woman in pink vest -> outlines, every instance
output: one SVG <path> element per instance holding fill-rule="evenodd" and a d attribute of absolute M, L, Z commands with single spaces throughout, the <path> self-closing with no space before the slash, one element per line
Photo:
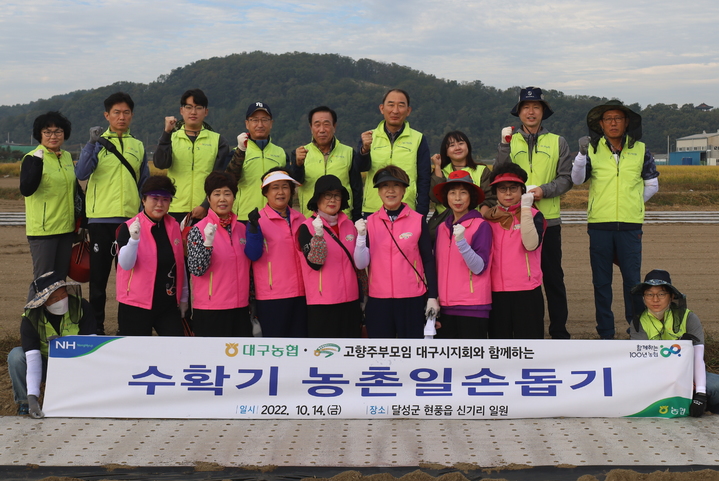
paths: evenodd
<path fill-rule="evenodd" d="M 359 296 L 359 286 L 353 258 L 357 233 L 354 225 L 343 211 L 349 207 L 349 193 L 337 176 L 326 175 L 319 178 L 315 185 L 314 194 L 306 206 L 315 214 L 300 226 L 298 241 L 306 262 L 302 264 L 302 270 L 308 307 L 308 337 L 354 338 L 359 337 L 362 318 Z"/>
<path fill-rule="evenodd" d="M 372 180 L 384 206 L 365 220 L 361 219 L 355 223 L 358 233 L 354 256 L 357 269 L 363 269 L 369 266 L 369 296 L 365 311 L 365 322 L 369 338 L 423 338 L 424 319 L 438 314 L 436 267 L 428 228 L 423 216 L 410 208 L 402 200 L 410 180 L 405 171 L 393 164 L 377 171 Z"/>
<path fill-rule="evenodd" d="M 490 177 L 490 184 L 497 196 L 498 204 L 486 213 L 485 218 L 490 223 L 493 234 L 493 243 L 491 269 L 492 293 L 492 309 L 489 321 L 489 337 L 493 339 L 544 339 L 544 300 L 541 288 L 542 281 L 541 260 L 541 243 L 546 224 L 543 214 L 533 207 L 534 195 L 526 192 L 527 173 L 515 163 L 507 163 L 494 169 Z"/>
<path fill-rule="evenodd" d="M 447 339 L 486 339 L 488 334 L 488 320 L 492 305 L 490 269 L 492 242 L 492 229 L 476 208 L 484 201 L 484 193 L 481 187 L 475 184 L 469 172 L 462 170 L 457 170 L 450 173 L 447 181 L 434 186 L 433 192 L 438 201 L 451 211 L 450 216 L 438 226 L 435 245 L 435 254 L 437 266 L 439 301 L 442 312 L 436 338 Z"/>
<path fill-rule="evenodd" d="M 119 226 L 117 235 L 118 255 L 116 293 L 118 303 L 118 322 L 120 334 L 124 336 L 151 336 L 153 328 L 161 336 L 184 336 L 181 320 L 187 310 L 188 290 L 185 276 L 183 247 L 179 225 L 173 217 L 167 214 L 176 189 L 171 180 L 165 176 L 152 176 L 144 183 L 141 193 L 144 208 L 142 212 Z"/>
<path fill-rule="evenodd" d="M 290 207 L 297 183 L 286 171 L 278 166 L 266 172 L 262 179 L 262 193 L 267 199 L 267 203 L 262 210 L 255 209 L 248 214 L 248 239 L 247 252 L 253 262 L 252 267 L 256 300 L 256 312 L 264 337 L 307 337 L 307 307 L 304 284 L 302 277 L 302 265 L 304 261 L 297 247 L 297 232 L 305 219 L 304 215 Z"/>
<path fill-rule="evenodd" d="M 232 174 L 214 171 L 207 176 L 204 186 L 210 208 L 206 217 L 191 228 L 187 241 L 188 267 L 192 276 L 193 330 L 197 336 L 208 337 L 252 337 L 249 304 L 249 281 L 250 261 L 245 253 L 246 239 L 245 225 L 239 222 L 232 209 L 237 191 L 237 182 Z"/>

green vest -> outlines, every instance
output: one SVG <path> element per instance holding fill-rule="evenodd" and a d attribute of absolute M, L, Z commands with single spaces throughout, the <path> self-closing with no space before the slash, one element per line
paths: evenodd
<path fill-rule="evenodd" d="M 44 236 L 68 233 L 74 231 L 75 223 L 74 198 L 76 178 L 74 172 L 74 165 L 70 154 L 66 151 L 62 151 L 59 159 L 56 154 L 47 150 L 44 146 L 41 145 L 24 156 L 23 161 L 39 150 L 44 150 L 42 178 L 37 190 L 31 195 L 25 198 L 26 224 L 26 236 Z"/>
<path fill-rule="evenodd" d="M 557 176 L 557 167 L 559 159 L 559 135 L 547 133 L 538 136 L 535 152 L 534 147 L 530 153 L 525 137 L 518 131 L 512 137 L 510 144 L 510 157 L 513 162 L 521 167 L 526 171 L 528 176 L 527 185 L 539 186 L 553 181 Z M 555 219 L 560 217 L 560 196 L 550 198 L 544 198 L 535 202 L 537 209 L 541 211 L 546 219 Z"/>
<path fill-rule="evenodd" d="M 405 122 L 404 130 L 392 145 L 384 129 L 385 121 L 382 121 L 376 129 L 372 132 L 373 138 L 370 151 L 371 159 L 371 166 L 367 174 L 364 187 L 362 211 L 372 213 L 378 211 L 383 205 L 372 180 L 378 170 L 389 165 L 395 165 L 403 169 L 409 175 L 410 183 L 406 190 L 403 200 L 412 209 L 416 209 L 417 185 L 417 153 L 422 137 L 421 133 L 410 128 L 409 123 Z"/>
<path fill-rule="evenodd" d="M 474 169 L 467 167 L 460 169 L 464 171 L 469 172 L 471 177 L 473 181 L 476 185 L 481 186 L 481 177 L 484 171 L 487 167 L 483 165 L 477 165 Z M 449 177 L 450 173 L 454 171 L 452 164 L 450 163 L 441 170 L 447 180 Z M 446 210 L 446 207 L 440 203 L 436 203 L 435 208 L 436 214 L 440 214 Z M 477 206 L 476 210 L 480 210 L 480 206 Z"/>
<path fill-rule="evenodd" d="M 141 168 L 145 153 L 143 143 L 131 136 L 129 130 L 123 135 L 121 143 L 116 133 L 112 132 L 108 129 L 102 136 L 112 142 L 133 168 L 135 175 L 131 176 L 126 168 L 115 155 L 102 148 L 98 153 L 98 164 L 89 179 L 86 190 L 86 213 L 88 218 L 105 218 L 122 217 L 131 218 L 139 212 L 140 200 L 137 183 L 141 174 Z"/>
<path fill-rule="evenodd" d="M 297 189 L 300 210 L 307 218 L 313 213 L 307 208 L 307 204 L 314 194 L 314 189 L 316 181 L 322 176 L 331 174 L 338 177 L 349 193 L 349 208 L 344 211 L 347 216 L 351 218 L 351 209 L 353 204 L 349 173 L 352 167 L 353 151 L 352 147 L 342 144 L 335 138 L 335 143 L 326 161 L 324 155 L 313 142 L 304 146 L 308 151 L 304 161 L 305 177 L 303 184 Z"/>
<path fill-rule="evenodd" d="M 46 359 L 48 355 L 48 343 L 47 339 L 52 336 L 63 336 L 78 335 L 80 331 L 79 322 L 83 315 L 81 304 L 81 298 L 73 295 L 68 295 L 68 311 L 61 320 L 59 332 L 56 331 L 50 322 L 46 320 L 44 307 L 32 309 L 26 309 L 22 316 L 27 318 L 38 333 L 41 343 L 41 353 Z"/>
<path fill-rule="evenodd" d="M 172 147 L 172 163 L 168 171 L 167 175 L 175 184 L 177 191 L 174 199 L 170 206 L 169 212 L 178 213 L 190 212 L 193 208 L 200 205 L 205 199 L 204 183 L 206 178 L 212 171 L 216 161 L 219 144 L 220 134 L 203 128 L 193 143 L 189 138 L 184 129 L 173 132 L 171 137 Z"/>
<path fill-rule="evenodd" d="M 646 310 L 642 314 L 640 318 L 641 325 L 649 340 L 676 340 L 681 338 L 686 332 L 686 327 L 688 315 L 691 311 L 685 308 L 670 308 L 665 313 L 663 322 L 657 319 Z"/>
<path fill-rule="evenodd" d="M 645 209 L 643 196 L 644 184 L 641 176 L 644 162 L 645 150 L 645 144 L 637 141 L 632 148 L 628 148 L 628 141 L 621 152 L 618 164 L 606 142 L 606 138 L 601 138 L 595 150 L 590 144 L 589 149 L 589 155 L 591 162 L 591 180 L 589 192 L 588 211 L 588 223 L 615 222 L 635 223 L 639 224 L 643 223 Z"/>
<path fill-rule="evenodd" d="M 237 214 L 239 220 L 246 221 L 249 213 L 256 208 L 262 209 L 268 200 L 262 195 L 262 176 L 270 169 L 276 167 L 286 167 L 286 155 L 284 150 L 270 141 L 264 149 L 260 149 L 254 141 L 249 139 L 247 143 L 247 148 L 242 170 L 242 175 L 238 183 L 238 192 L 233 207 L 233 212 Z"/>

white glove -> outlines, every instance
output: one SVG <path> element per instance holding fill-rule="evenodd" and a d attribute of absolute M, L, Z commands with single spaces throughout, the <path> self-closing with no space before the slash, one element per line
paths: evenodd
<path fill-rule="evenodd" d="M 428 298 L 425 311 L 425 317 L 427 318 L 432 317 L 436 318 L 440 310 L 439 304 L 436 298 Z"/>
<path fill-rule="evenodd" d="M 534 202 L 534 194 L 529 192 L 524 194 L 521 197 L 521 207 L 526 208 L 530 208 Z"/>
<path fill-rule="evenodd" d="M 453 227 L 453 234 L 455 238 L 455 241 L 458 242 L 465 239 L 464 235 L 465 231 L 466 230 L 464 226 L 460 224 L 455 224 Z"/>
<path fill-rule="evenodd" d="M 321 218 L 318 216 L 312 221 L 312 225 L 314 229 L 315 235 L 316 236 L 318 236 L 323 237 L 324 233 L 323 223 Z"/>
<path fill-rule="evenodd" d="M 40 158 L 38 159 L 43 159 L 44 157 L 44 151 L 43 149 L 39 149 L 32 155 L 35 157 Z"/>
<path fill-rule="evenodd" d="M 365 236 L 367 232 L 366 221 L 365 219 L 360 219 L 355 222 L 355 226 L 358 232 L 358 235 L 363 236 Z"/>
<path fill-rule="evenodd" d="M 247 147 L 248 139 L 248 134 L 244 132 L 237 136 L 238 146 L 239 150 L 244 151 L 246 151 Z"/>
<path fill-rule="evenodd" d="M 185 318 L 186 315 L 189 307 L 189 303 L 187 301 L 183 302 L 181 301 L 179 304 L 179 308 L 181 316 L 181 318 Z"/>
<path fill-rule="evenodd" d="M 588 148 L 590 141 L 590 137 L 586 136 L 580 138 L 578 142 L 579 146 L 579 153 L 583 155 L 585 157 L 588 152 Z"/>
<path fill-rule="evenodd" d="M 203 243 L 204 247 L 212 247 L 214 241 L 214 237 L 217 229 L 217 224 L 208 223 L 204 229 L 204 233 L 205 239 Z"/>
<path fill-rule="evenodd" d="M 514 127 L 506 127 L 502 129 L 501 134 L 501 143 L 504 144 L 508 144 L 511 140 L 511 138 L 513 134 Z"/>
<path fill-rule="evenodd" d="M 129 232 L 131 239 L 136 240 L 134 241 L 139 241 L 140 237 L 140 230 L 141 228 L 139 219 L 136 218 L 133 223 L 129 226 Z"/>

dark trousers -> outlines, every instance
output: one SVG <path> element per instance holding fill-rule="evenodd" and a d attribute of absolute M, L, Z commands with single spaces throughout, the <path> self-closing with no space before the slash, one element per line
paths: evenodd
<path fill-rule="evenodd" d="M 28 239 L 33 265 L 33 280 L 48 272 L 52 271 L 64 281 L 67 276 L 71 259 L 71 254 L 74 237 L 74 231 L 70 233 L 46 236 L 34 236 Z M 31 285 L 28 294 L 28 303 L 35 295 L 35 290 L 33 285 Z"/>
<path fill-rule="evenodd" d="M 256 300 L 256 312 L 258 320 L 261 326 L 263 337 L 289 337 L 302 338 L 307 337 L 307 309 L 306 298 L 303 296 L 285 299 L 265 300 Z"/>
<path fill-rule="evenodd" d="M 90 238 L 90 266 L 89 299 L 97 324 L 97 334 L 104 334 L 104 327 L 107 285 L 113 262 L 115 252 L 113 252 L 117 229 L 120 224 L 116 223 L 89 223 L 88 227 Z"/>
<path fill-rule="evenodd" d="M 199 337 L 252 337 L 252 325 L 250 319 L 250 313 L 249 306 L 241 308 L 218 310 L 214 310 L 194 309 L 192 317 L 193 320 L 192 325 L 194 334 Z"/>
<path fill-rule="evenodd" d="M 424 338 L 424 325 L 426 320 L 424 314 L 426 301 L 424 296 L 394 299 L 388 298 L 377 298 L 369 297 L 365 310 L 365 324 L 369 338 L 396 338 L 419 339 Z"/>
<path fill-rule="evenodd" d="M 622 277 L 625 308 L 625 316 L 628 323 L 632 322 L 634 312 L 640 313 L 645 309 L 641 296 L 632 296 L 630 292 L 632 287 L 641 281 L 642 229 L 626 230 L 606 230 L 588 229 L 590 240 L 590 259 L 594 289 L 596 320 L 598 333 L 601 338 L 606 339 L 614 338 L 615 334 L 614 314 L 611 307 L 613 298 L 612 285 L 614 261 L 618 264 Z"/>
<path fill-rule="evenodd" d="M 181 322 L 180 313 L 178 307 L 167 309 L 146 309 L 121 303 L 118 303 L 118 325 L 121 336 L 152 336 L 153 327 L 159 336 L 184 336 L 184 331 Z"/>
<path fill-rule="evenodd" d="M 359 300 L 351 302 L 327 305 L 307 305 L 308 319 L 308 337 L 319 338 L 359 338 L 362 318 L 362 313 Z"/>
<path fill-rule="evenodd" d="M 549 316 L 549 334 L 554 339 L 569 339 L 570 335 L 566 328 L 568 316 L 568 309 L 567 296 L 562 265 L 561 225 L 547 227 L 542 242 L 541 266 L 543 275 L 543 284 Z"/>
<path fill-rule="evenodd" d="M 487 339 L 488 335 L 488 318 L 472 317 L 467 316 L 449 315 L 441 314 L 439 320 L 441 324 L 441 328 L 437 329 L 436 339 Z"/>
<path fill-rule="evenodd" d="M 524 291 L 492 292 L 492 309 L 489 320 L 489 338 L 494 339 L 544 339 L 544 299 L 541 286 L 532 290 Z"/>

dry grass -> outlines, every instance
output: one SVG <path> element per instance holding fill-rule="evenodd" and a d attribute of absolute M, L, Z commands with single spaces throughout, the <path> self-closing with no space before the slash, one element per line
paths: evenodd
<path fill-rule="evenodd" d="M 8 175 L 12 177 L 19 177 L 20 171 L 21 161 L 16 162 L 0 163 L 0 176 L 4 176 Z"/>

